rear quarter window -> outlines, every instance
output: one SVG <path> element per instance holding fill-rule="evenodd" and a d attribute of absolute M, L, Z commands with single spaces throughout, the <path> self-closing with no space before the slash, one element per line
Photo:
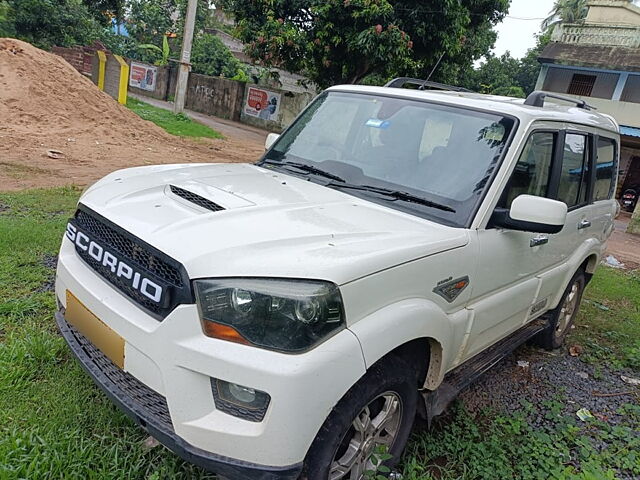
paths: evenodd
<path fill-rule="evenodd" d="M 616 141 L 612 139 L 604 137 L 598 137 L 596 157 L 596 178 L 594 190 L 594 201 L 605 200 L 611 198 L 614 192 L 617 167 L 616 146 Z"/>

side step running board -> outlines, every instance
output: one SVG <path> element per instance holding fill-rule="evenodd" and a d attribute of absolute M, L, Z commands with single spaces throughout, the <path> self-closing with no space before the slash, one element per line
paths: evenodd
<path fill-rule="evenodd" d="M 474 357 L 457 367 L 446 375 L 441 385 L 435 391 L 422 391 L 426 405 L 427 419 L 429 425 L 434 417 L 440 415 L 457 395 L 472 384 L 482 375 L 506 357 L 515 349 L 544 329 L 548 324 L 548 319 L 544 316 L 533 321 Z"/>

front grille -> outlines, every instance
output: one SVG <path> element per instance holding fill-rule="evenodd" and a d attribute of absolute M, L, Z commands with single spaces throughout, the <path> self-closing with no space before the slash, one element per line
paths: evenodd
<path fill-rule="evenodd" d="M 129 374 L 119 368 L 98 349 L 83 335 L 67 322 L 63 320 L 75 340 L 100 372 L 137 407 L 138 411 L 145 412 L 145 418 L 153 418 L 164 430 L 173 431 L 173 426 L 165 397 L 151 389 Z"/>
<path fill-rule="evenodd" d="M 82 205 L 80 205 L 74 220 L 78 228 L 88 234 L 121 260 L 141 271 L 146 272 L 159 284 L 165 288 L 167 297 L 163 303 L 157 303 L 145 296 L 137 289 L 133 287 L 132 282 L 123 276 L 119 276 L 86 251 L 76 246 L 76 252 L 91 268 L 139 305 L 157 318 L 163 318 L 167 315 L 178 305 L 184 303 L 193 303 L 193 298 L 187 274 L 180 263 L 141 240 Z"/>
<path fill-rule="evenodd" d="M 174 185 L 170 185 L 170 189 L 172 193 L 184 199 L 201 207 L 213 211 L 217 211 L 224 210 L 223 207 L 201 196 L 187 190 L 181 188 Z"/>
<path fill-rule="evenodd" d="M 80 226 L 98 236 L 103 242 L 119 252 L 126 258 L 135 262 L 139 265 L 144 267 L 168 283 L 179 287 L 182 286 L 182 278 L 179 269 L 168 264 L 152 254 L 137 241 L 118 232 L 101 222 L 85 211 L 79 210 L 76 216 L 76 219 Z"/>

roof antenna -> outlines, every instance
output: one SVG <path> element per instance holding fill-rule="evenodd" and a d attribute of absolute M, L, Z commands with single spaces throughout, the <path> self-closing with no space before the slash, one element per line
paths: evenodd
<path fill-rule="evenodd" d="M 424 82 L 419 88 L 419 90 L 425 90 L 425 88 L 433 74 L 436 70 L 444 56 L 446 52 L 443 52 L 440 56 L 438 60 L 428 76 Z"/>
<path fill-rule="evenodd" d="M 419 90 L 424 90 L 430 79 L 438 67 L 446 52 L 446 49 L 440 56 L 438 60 L 427 78 L 424 82 L 419 88 Z M 466 36 L 462 36 L 459 41 L 459 46 L 462 47 L 465 45 L 467 39 Z"/>

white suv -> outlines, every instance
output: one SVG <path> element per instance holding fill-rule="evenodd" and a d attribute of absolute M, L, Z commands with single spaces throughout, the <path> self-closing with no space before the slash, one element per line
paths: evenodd
<path fill-rule="evenodd" d="M 387 87 L 337 86 L 322 93 L 280 137 L 270 135 L 265 156 L 256 164 L 201 164 L 140 167 L 112 173 L 84 192 L 62 243 L 57 274 L 58 326 L 81 364 L 110 398 L 159 441 L 187 460 L 233 479 L 362 479 L 372 467 L 371 455 L 377 445 L 391 453 L 390 467 L 400 458 L 416 414 L 429 418 L 439 414 L 457 392 L 518 345 L 532 337 L 545 348 L 559 347 L 573 320 L 585 286 L 599 262 L 613 227 L 619 136 L 616 122 L 579 101 L 570 106 L 545 103 L 545 93 L 535 92 L 526 101 L 454 91 L 439 92 L 395 87 L 420 82 L 404 78 Z"/>

